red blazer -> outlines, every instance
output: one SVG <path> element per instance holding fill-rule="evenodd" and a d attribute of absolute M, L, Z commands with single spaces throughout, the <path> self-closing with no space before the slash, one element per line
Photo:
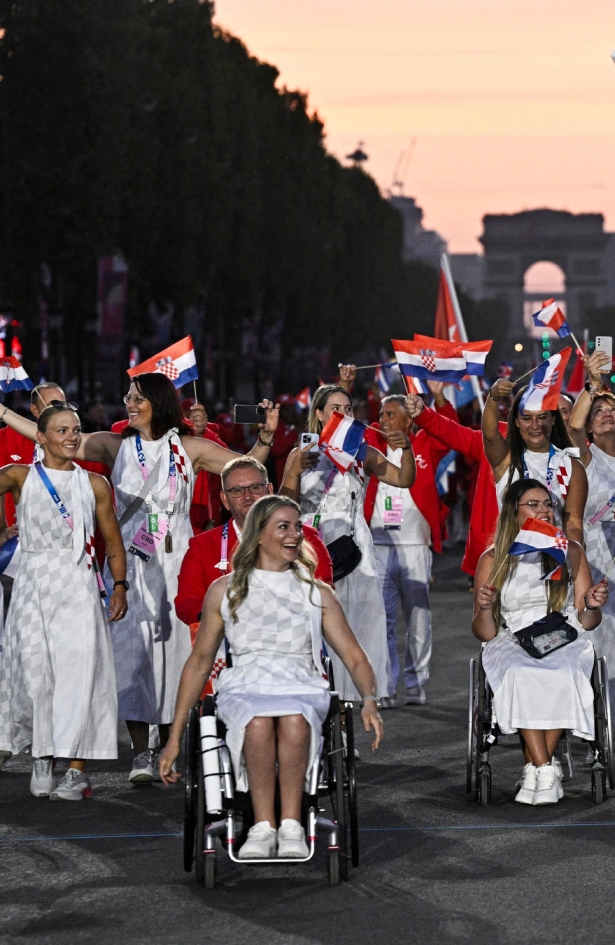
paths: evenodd
<path fill-rule="evenodd" d="M 432 549 L 440 554 L 442 550 L 442 527 L 449 508 L 440 500 L 436 484 L 436 469 L 441 460 L 451 448 L 420 430 L 410 436 L 416 464 L 416 476 L 414 484 L 409 491 L 419 510 L 430 526 Z M 371 476 L 367 486 L 365 502 L 365 518 L 369 525 L 373 515 L 379 481 L 375 476 Z M 369 444 L 381 450 L 386 457 L 387 451 L 387 442 L 377 431 L 369 427 L 366 439 Z M 456 421 L 457 415 L 455 409 L 448 403 L 439 409 L 439 415 L 451 418 L 450 422 Z"/>
<path fill-rule="evenodd" d="M 497 502 L 493 472 L 483 448 L 482 432 L 463 426 L 428 408 L 424 409 L 414 422 L 425 432 L 438 439 L 450 449 L 456 450 L 479 463 L 479 469 L 470 518 L 468 535 L 462 570 L 471 575 L 475 574 L 478 561 L 494 534 L 499 512 Z M 501 434 L 506 437 L 507 424 L 500 422 L 499 426 Z"/>
<path fill-rule="evenodd" d="M 231 557 L 237 543 L 236 531 L 231 520 L 229 524 L 227 552 L 230 570 L 223 572 L 214 566 L 221 560 L 221 548 L 222 526 L 202 533 L 191 539 L 182 563 L 178 580 L 178 592 L 174 602 L 177 615 L 185 624 L 195 624 L 200 618 L 205 595 L 211 584 L 218 578 L 231 571 Z M 325 545 L 319 537 L 315 529 L 304 524 L 304 533 L 316 553 L 318 560 L 316 576 L 320 581 L 333 585 L 332 563 Z"/>

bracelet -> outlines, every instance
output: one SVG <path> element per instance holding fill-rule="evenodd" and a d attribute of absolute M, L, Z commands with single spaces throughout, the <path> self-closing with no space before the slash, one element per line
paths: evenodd
<path fill-rule="evenodd" d="M 271 447 L 273 440 L 273 436 L 271 441 L 267 442 L 263 440 L 261 436 L 260 430 L 257 436 L 257 440 L 260 445 L 264 447 L 269 448 Z"/>
<path fill-rule="evenodd" d="M 497 398 L 493 397 L 493 395 L 490 390 L 489 395 L 490 399 L 491 398 L 493 402 L 497 403 L 502 402 L 500 401 L 504 398 Z"/>
<path fill-rule="evenodd" d="M 4 405 L 4 410 L 1 416 L 0 415 L 0 420 L 4 420 L 4 417 L 9 408 L 8 409 L 8 405 Z"/>
<path fill-rule="evenodd" d="M 368 701 L 373 701 L 375 704 L 378 711 L 382 707 L 380 701 L 378 697 L 373 695 L 367 695 L 362 697 L 363 704 Z"/>
<path fill-rule="evenodd" d="M 587 381 L 584 386 L 585 391 L 591 396 L 594 397 L 600 392 L 601 388 L 595 388 L 592 386 L 590 381 Z"/>
<path fill-rule="evenodd" d="M 590 606 L 587 601 L 587 593 L 584 597 L 585 605 L 584 612 L 587 611 L 592 611 L 592 612 L 600 609 L 600 607 L 599 606 L 595 607 Z"/>

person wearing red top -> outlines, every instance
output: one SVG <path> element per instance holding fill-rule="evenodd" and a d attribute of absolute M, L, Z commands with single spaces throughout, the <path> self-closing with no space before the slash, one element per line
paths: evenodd
<path fill-rule="evenodd" d="M 432 551 L 441 552 L 442 508 L 436 485 L 436 468 L 449 449 L 422 431 L 411 432 L 412 423 L 404 408 L 405 396 L 392 394 L 381 401 L 380 432 L 370 429 L 365 439 L 384 453 L 389 461 L 398 464 L 401 456 L 387 444 L 388 435 L 399 430 L 410 436 L 416 467 L 416 479 L 411 489 L 401 489 L 389 486 L 372 477 L 368 483 L 365 504 L 365 516 L 372 533 L 377 571 L 383 594 L 387 619 L 387 637 L 390 664 L 388 696 L 382 700 L 382 708 L 395 708 L 397 704 L 396 688 L 400 672 L 396 636 L 397 608 L 401 602 L 406 630 L 404 677 L 407 705 L 421 705 L 426 703 L 425 686 L 429 677 L 432 637 L 429 585 L 431 575 Z M 456 418 L 454 408 L 443 398 L 441 388 L 437 391 L 436 402 L 439 410 Z"/>
<path fill-rule="evenodd" d="M 495 531 L 498 515 L 498 508 L 494 480 L 492 470 L 483 448 L 482 432 L 461 425 L 452 419 L 426 407 L 422 399 L 417 395 L 411 395 L 411 404 L 410 409 L 415 425 L 431 436 L 441 441 L 447 448 L 456 450 L 465 456 L 479 463 L 479 468 L 469 525 L 465 553 L 461 566 L 462 570 L 473 577 L 480 557 L 489 543 Z M 506 436 L 507 424 L 500 421 L 499 427 L 502 435 Z"/>
<path fill-rule="evenodd" d="M 190 518 L 195 534 L 219 524 L 221 520 L 220 477 L 216 475 L 202 471 L 197 477 L 190 512 Z M 209 423 L 204 405 L 189 398 L 181 402 L 184 410 L 189 409 L 189 418 L 195 434 L 225 447 L 226 445 L 219 435 L 218 424 Z"/>
<path fill-rule="evenodd" d="M 276 398 L 280 406 L 280 421 L 273 440 L 270 455 L 275 458 L 275 467 L 276 487 L 280 487 L 283 479 L 286 461 L 291 451 L 297 446 L 299 427 L 299 418 L 294 398 L 289 394 L 282 394 Z"/>

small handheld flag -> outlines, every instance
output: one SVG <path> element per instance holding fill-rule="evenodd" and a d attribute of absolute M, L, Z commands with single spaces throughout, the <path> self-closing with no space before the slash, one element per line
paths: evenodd
<path fill-rule="evenodd" d="M 557 304 L 553 299 L 549 299 L 542 304 L 542 309 L 532 315 L 535 326 L 539 328 L 549 328 L 555 331 L 561 339 L 568 336 L 572 333 L 571 332 L 565 316 Z"/>
<path fill-rule="evenodd" d="M 565 561 L 568 548 L 568 540 L 561 529 L 549 523 L 539 519 L 527 519 L 518 533 L 509 550 L 509 555 L 521 555 L 532 552 L 545 552 L 559 562 L 558 566 L 548 574 L 544 576 L 543 580 L 556 580 L 562 577 L 561 566 Z"/>
<path fill-rule="evenodd" d="M 308 385 L 294 397 L 294 401 L 300 409 L 304 409 L 309 410 L 311 406 L 311 391 Z"/>
<path fill-rule="evenodd" d="M 455 383 L 461 380 L 466 373 L 466 360 L 460 353 L 458 344 L 437 339 L 429 339 L 422 335 L 420 340 L 392 340 L 392 344 L 401 373 L 405 377 L 416 377 L 426 380 L 432 380 Z"/>
<path fill-rule="evenodd" d="M 392 369 L 392 363 L 377 365 L 375 373 L 375 382 L 378 386 L 380 392 L 382 396 L 386 396 L 389 392 L 393 382 Z"/>
<path fill-rule="evenodd" d="M 194 349 L 191 336 L 186 337 L 165 349 L 156 355 L 137 365 L 128 369 L 127 373 L 131 378 L 144 373 L 162 373 L 170 379 L 176 388 L 180 388 L 191 381 L 198 379 L 198 371 Z"/>
<path fill-rule="evenodd" d="M 557 410 L 559 398 L 565 371 L 572 349 L 568 347 L 552 356 L 541 364 L 535 372 L 519 403 L 519 410 L 539 411 Z"/>
<path fill-rule="evenodd" d="M 468 342 L 460 342 L 458 345 L 459 349 L 467 364 L 467 374 L 471 376 L 473 375 L 480 376 L 484 375 L 486 357 L 492 347 L 493 341 L 489 340 L 484 341 Z"/>
<path fill-rule="evenodd" d="M 16 357 L 10 356 L 0 358 L 0 390 L 5 393 L 20 389 L 27 390 L 32 390 L 34 386 L 20 362 Z"/>
<path fill-rule="evenodd" d="M 366 429 L 366 425 L 338 411 L 335 411 L 321 432 L 319 442 L 325 453 L 341 473 L 345 473 L 356 459 L 364 460 L 365 448 L 364 437 Z"/>

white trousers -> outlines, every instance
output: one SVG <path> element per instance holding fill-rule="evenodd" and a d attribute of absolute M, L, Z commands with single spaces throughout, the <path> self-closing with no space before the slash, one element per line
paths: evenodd
<path fill-rule="evenodd" d="M 387 620 L 387 638 L 390 664 L 389 675 L 389 695 L 395 694 L 400 671 L 397 647 L 396 630 L 398 605 L 400 602 L 406 631 L 404 670 L 404 680 L 406 688 L 424 686 L 429 677 L 429 665 L 432 647 L 432 627 L 429 594 L 432 560 L 432 550 L 426 545 L 384 545 L 374 544 L 374 550 L 377 570 L 382 590 Z"/>

